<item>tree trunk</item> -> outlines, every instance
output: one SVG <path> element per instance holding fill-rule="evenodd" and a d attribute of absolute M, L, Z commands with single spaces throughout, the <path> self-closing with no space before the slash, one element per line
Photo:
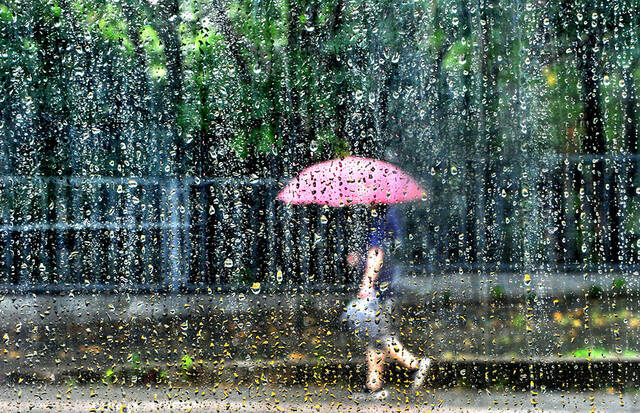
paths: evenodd
<path fill-rule="evenodd" d="M 157 29 L 160 38 L 164 45 L 166 58 L 168 85 L 168 97 L 167 101 L 169 122 L 171 126 L 171 149 L 175 150 L 172 164 L 174 173 L 183 174 L 187 169 L 185 154 L 190 153 L 190 149 L 185 147 L 181 125 L 182 120 L 184 71 L 179 28 L 181 21 L 180 15 L 179 0 L 163 0 L 158 4 L 158 8 L 161 12 L 162 19 Z"/>
<path fill-rule="evenodd" d="M 619 224 L 617 206 L 614 196 L 605 194 L 605 161 L 600 157 L 606 153 L 606 146 L 602 112 L 600 100 L 599 76 L 598 69 L 600 61 L 594 53 L 598 34 L 593 32 L 585 33 L 586 39 L 580 42 L 577 51 L 577 65 L 581 79 L 585 134 L 582 144 L 582 150 L 587 154 L 597 156 L 590 164 L 591 177 L 587 183 L 587 201 L 594 228 L 595 236 L 594 251 L 603 253 L 602 259 L 609 263 L 617 262 L 618 252 Z M 607 221 L 610 227 L 607 232 Z"/>

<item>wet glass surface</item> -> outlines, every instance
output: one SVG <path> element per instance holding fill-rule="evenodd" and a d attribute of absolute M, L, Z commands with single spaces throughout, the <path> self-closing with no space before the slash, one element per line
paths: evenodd
<path fill-rule="evenodd" d="M 508 410 L 635 411 L 640 369 L 640 247 L 638 153 L 639 5 L 629 1 L 468 2 L 445 0 L 404 1 L 0 0 L 0 302 L 1 410 L 211 411 L 345 410 L 468 411 Z"/>

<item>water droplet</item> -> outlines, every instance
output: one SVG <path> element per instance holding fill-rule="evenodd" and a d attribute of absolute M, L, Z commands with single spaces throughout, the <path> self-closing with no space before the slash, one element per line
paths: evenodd
<path fill-rule="evenodd" d="M 309 146 L 312 153 L 316 152 L 318 150 L 319 146 L 317 141 L 313 140 L 310 142 L 310 146 Z"/>
<path fill-rule="evenodd" d="M 372 209 L 371 212 L 371 216 L 373 217 L 377 217 L 378 215 L 378 213 L 376 209 Z"/>
<path fill-rule="evenodd" d="M 382 292 L 386 291 L 389 287 L 390 283 L 388 282 L 384 282 L 386 283 L 381 283 L 379 286 L 380 291 Z"/>
<path fill-rule="evenodd" d="M 321 223 L 323 224 L 327 224 L 328 220 L 326 216 L 323 214 L 320 219 Z"/>
<path fill-rule="evenodd" d="M 531 278 L 530 274 L 526 273 L 528 274 L 524 274 L 524 283 L 527 287 L 528 286 L 531 284 Z"/>
<path fill-rule="evenodd" d="M 456 175 L 458 174 L 458 171 L 456 166 L 452 166 L 451 169 L 451 174 L 455 176 Z"/>
<path fill-rule="evenodd" d="M 361 100 L 364 94 L 362 90 L 359 90 L 355 92 L 355 99 L 359 101 L 360 100 Z"/>
<path fill-rule="evenodd" d="M 257 63 L 253 68 L 253 72 L 256 74 L 260 74 L 262 70 L 260 66 Z"/>
<path fill-rule="evenodd" d="M 528 189 L 527 188 L 523 188 L 522 191 L 522 196 L 524 197 L 528 197 L 529 193 Z"/>
<path fill-rule="evenodd" d="M 503 188 L 501 192 L 501 197 L 504 198 L 507 196 L 507 193 L 505 189 Z"/>
<path fill-rule="evenodd" d="M 426 192 L 422 192 L 422 193 L 421 197 L 422 201 L 426 201 L 428 198 L 428 196 Z"/>
<path fill-rule="evenodd" d="M 283 280 L 283 274 L 282 270 L 278 268 L 277 272 L 276 273 L 276 279 L 278 283 L 281 283 Z"/>
<path fill-rule="evenodd" d="M 393 63 L 398 63 L 400 58 L 399 54 L 397 53 L 396 53 L 392 56 L 391 61 Z"/>
<path fill-rule="evenodd" d="M 253 294 L 259 294 L 261 290 L 261 286 L 260 282 L 254 282 L 251 287 L 251 290 Z"/>
<path fill-rule="evenodd" d="M 233 265 L 233 260 L 231 258 L 227 258 L 224 262 L 224 266 L 227 268 L 231 268 Z"/>

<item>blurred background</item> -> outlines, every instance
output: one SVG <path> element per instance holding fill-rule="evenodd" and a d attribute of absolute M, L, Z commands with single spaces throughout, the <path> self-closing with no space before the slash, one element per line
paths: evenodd
<path fill-rule="evenodd" d="M 4 301 L 2 314 L 12 320 L 6 334 L 5 358 L 15 336 L 28 342 L 14 356 L 42 347 L 43 327 L 29 340 L 25 320 L 39 321 L 15 302 L 59 308 L 64 297 L 86 297 L 67 304 L 71 315 L 94 307 L 98 327 L 60 330 L 47 348 L 54 355 L 76 331 L 86 353 L 100 355 L 116 344 L 105 344 L 106 309 L 125 296 L 140 294 L 141 318 L 154 314 L 156 304 L 176 311 L 175 326 L 193 320 L 174 337 L 181 353 L 203 355 L 197 323 L 222 326 L 238 357 L 345 358 L 327 345 L 294 352 L 267 345 L 254 351 L 239 345 L 251 329 L 269 328 L 268 322 L 211 321 L 211 312 L 183 308 L 207 295 L 241 302 L 276 294 L 312 296 L 287 307 L 300 331 L 327 336 L 340 305 L 316 314 L 311 308 L 330 291 L 338 304 L 353 291 L 361 274 L 347 270 L 346 254 L 364 242 L 369 224 L 365 208 L 292 207 L 274 201 L 283 184 L 309 164 L 350 154 L 385 159 L 408 171 L 428 189 L 424 201 L 402 206 L 407 235 L 395 254 L 404 269 L 401 283 L 416 319 L 406 323 L 418 347 L 438 358 L 487 357 L 637 357 L 640 232 L 640 180 L 638 168 L 639 3 L 635 1 L 538 0 L 526 1 L 383 0 L 215 1 L 185 0 L 0 0 L 0 291 Z M 113 322 L 130 331 L 120 344 L 145 346 L 155 322 L 138 326 L 115 311 Z M 134 363 L 142 350 L 120 350 L 121 363 Z M 46 323 L 65 318 L 55 311 L 40 317 Z M 284 316 L 272 313 L 277 332 Z M 168 321 L 163 328 L 170 342 L 173 332 Z M 224 340 L 213 337 L 211 347 L 223 346 Z"/>

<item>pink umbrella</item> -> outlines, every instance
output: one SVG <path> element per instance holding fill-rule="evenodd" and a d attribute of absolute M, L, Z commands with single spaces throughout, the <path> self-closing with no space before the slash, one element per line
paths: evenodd
<path fill-rule="evenodd" d="M 412 177 L 394 165 L 383 161 L 358 157 L 347 157 L 323 162 L 310 166 L 304 170 L 284 187 L 277 197 L 281 201 L 293 204 L 318 204 L 339 207 L 360 204 L 393 204 L 421 199 L 427 194 Z"/>

